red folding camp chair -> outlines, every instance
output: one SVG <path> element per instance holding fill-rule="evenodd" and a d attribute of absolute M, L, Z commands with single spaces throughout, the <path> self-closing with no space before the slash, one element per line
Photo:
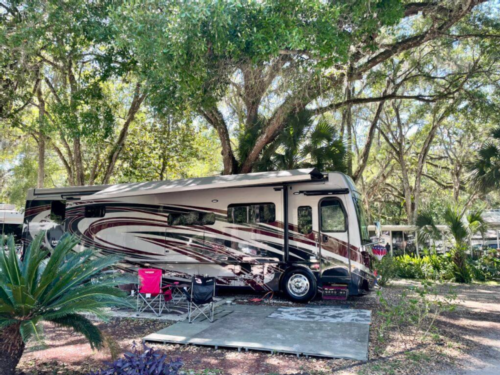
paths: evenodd
<path fill-rule="evenodd" d="M 139 290 L 137 296 L 137 313 L 143 312 L 146 310 L 150 310 L 159 317 L 165 308 L 169 312 L 168 304 L 172 299 L 172 291 L 166 287 L 162 287 L 162 270 L 156 269 L 139 269 L 138 273 L 139 277 Z"/>

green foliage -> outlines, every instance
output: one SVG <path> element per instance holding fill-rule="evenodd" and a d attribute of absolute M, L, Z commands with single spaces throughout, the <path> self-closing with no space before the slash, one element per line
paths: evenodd
<path fill-rule="evenodd" d="M 467 261 L 466 247 L 462 245 L 456 245 L 451 252 L 451 258 L 452 262 L 451 264 L 453 276 L 455 281 L 461 283 L 469 283 L 472 281 L 472 277 L 469 265 Z"/>
<path fill-rule="evenodd" d="M 440 314 L 446 311 L 453 311 L 455 307 L 456 294 L 451 290 L 442 297 L 435 286 L 428 281 L 424 281 L 419 287 L 411 286 L 401 292 L 401 296 L 396 303 L 392 303 L 385 298 L 382 291 L 378 291 L 377 294 L 382 308 L 377 312 L 383 319 L 377 333 L 379 341 L 384 342 L 389 338 L 389 332 L 394 331 L 401 339 L 405 344 L 410 343 L 421 342 L 426 339 L 433 328 L 436 320 Z"/>
<path fill-rule="evenodd" d="M 417 234 L 419 242 L 422 243 L 438 240 L 442 237 L 441 233 L 436 226 L 435 214 L 429 209 L 425 210 L 422 210 L 417 216 L 415 224 L 417 226 L 418 230 Z"/>
<path fill-rule="evenodd" d="M 219 147 L 213 129 L 206 129 L 198 127 L 188 121 L 175 120 L 161 117 L 156 117 L 154 122 L 145 121 L 134 124 L 129 131 L 128 141 L 122 152 L 114 177 L 111 181 L 115 183 L 166 180 L 171 180 L 183 178 L 201 177 L 219 174 L 221 167 L 221 159 Z"/>
<path fill-rule="evenodd" d="M 33 139 L 22 132 L 21 130 L 12 128 L 7 129 L 0 124 L 0 132 L 4 136 L 0 141 L 0 203 L 8 202 L 15 205 L 20 209 L 25 207 L 27 190 L 36 186 L 37 181 L 38 155 L 36 148 L 36 144 Z M 45 187 L 61 186 L 65 181 L 65 176 L 60 174 L 61 168 L 55 155 L 50 153 L 46 156 L 45 163 Z"/>
<path fill-rule="evenodd" d="M 255 168 L 256 171 L 285 170 L 314 167 L 322 171 L 333 171 L 346 172 L 346 148 L 339 136 L 334 124 L 323 118 L 315 122 L 310 111 L 304 110 L 289 117 L 284 129 L 276 141 L 267 147 Z M 240 139 L 240 159 L 244 160 L 247 154 L 251 149 L 259 133 L 251 136 L 247 134 L 248 138 Z"/>
<path fill-rule="evenodd" d="M 500 188 L 500 126 L 492 131 L 491 137 L 482 147 L 479 151 L 476 159 L 469 164 L 469 167 L 473 175 L 473 180 L 475 187 L 479 189 L 483 192 L 488 192 L 492 190 Z"/>
<path fill-rule="evenodd" d="M 500 280 L 500 258 L 497 257 L 497 250 L 490 250 L 484 255 L 478 259 L 474 260 L 468 260 L 470 269 L 473 279 L 479 281 Z"/>
<path fill-rule="evenodd" d="M 395 257 L 396 271 L 397 276 L 402 278 L 413 279 L 421 279 L 425 278 L 423 267 L 424 265 L 423 258 L 418 257 L 414 257 L 407 254 L 399 257 Z"/>
<path fill-rule="evenodd" d="M 306 50 L 311 57 L 297 62 L 297 71 L 309 69 L 315 74 L 318 70 L 347 60 L 349 49 L 379 31 L 381 27 L 396 24 L 403 16 L 403 8 L 400 0 L 371 1 L 367 0 L 326 2 L 313 0 L 267 1 L 247 0 L 222 1 L 218 0 L 188 1 L 173 1 L 151 0 L 142 2 L 131 2 L 116 6 L 112 20 L 121 31 L 120 44 L 132 49 L 141 66 L 143 75 L 151 82 L 152 102 L 160 110 L 167 106 L 181 109 L 213 106 L 225 93 L 237 66 L 243 61 L 256 66 L 266 63 L 279 56 L 281 50 Z M 373 47 L 369 42 L 365 49 Z"/>
<path fill-rule="evenodd" d="M 449 228 L 450 232 L 454 239 L 457 245 L 462 245 L 466 239 L 468 235 L 467 229 L 466 225 L 462 219 L 463 215 L 458 207 L 453 208 L 452 206 L 448 206 L 445 211 L 444 215 L 444 219 Z"/>
<path fill-rule="evenodd" d="M 397 269 L 395 259 L 388 255 L 383 257 L 380 261 L 374 259 L 373 270 L 374 268 L 377 272 L 378 277 L 377 282 L 380 286 L 384 286 L 388 285 L 391 280 L 397 275 Z"/>
<path fill-rule="evenodd" d="M 479 281 L 496 280 L 500 278 L 500 259 L 496 257 L 496 251 L 492 251 L 475 260 L 470 259 L 466 253 L 466 247 L 462 246 L 456 246 L 450 252 L 443 255 L 431 254 L 427 251 L 423 257 L 419 257 L 407 255 L 394 258 L 394 274 L 399 277 L 410 279 L 423 279 L 439 281 L 453 281 L 461 283 L 469 283 L 473 280 Z"/>
<path fill-rule="evenodd" d="M 63 236 L 49 257 L 47 251 L 43 250 L 41 244 L 45 233 L 40 233 L 29 246 L 21 261 L 16 253 L 13 238 L 8 238 L 8 252 L 0 251 L 0 327 L 5 328 L 11 326 L 19 327 L 22 338 L 25 342 L 31 339 L 41 339 L 41 321 L 47 321 L 63 327 L 68 327 L 85 336 L 93 348 L 102 348 L 104 340 L 102 334 L 84 314 L 90 313 L 105 319 L 105 308 L 126 303 L 123 292 L 115 286 L 129 282 L 128 278 L 115 277 L 102 275 L 103 270 L 114 265 L 120 259 L 112 256 L 103 258 L 95 257 L 91 250 L 75 253 L 71 251 L 79 240 L 69 236 Z"/>

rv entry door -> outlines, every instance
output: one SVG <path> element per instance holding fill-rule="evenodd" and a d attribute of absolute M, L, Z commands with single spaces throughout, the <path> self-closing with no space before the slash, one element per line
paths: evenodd
<path fill-rule="evenodd" d="M 343 200 L 339 197 L 328 197 L 320 200 L 319 205 L 319 233 L 320 253 L 322 260 L 322 277 L 326 278 L 330 277 L 340 281 L 345 278 L 347 282 L 350 277 L 350 271 L 348 266 L 350 262 L 348 228 L 348 218 Z"/>

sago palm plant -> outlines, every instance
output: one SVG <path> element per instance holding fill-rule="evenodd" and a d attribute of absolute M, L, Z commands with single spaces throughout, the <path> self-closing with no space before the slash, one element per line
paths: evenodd
<path fill-rule="evenodd" d="M 82 314 L 91 313 L 104 318 L 104 308 L 120 304 L 125 304 L 124 293 L 115 287 L 125 282 L 125 278 L 116 278 L 110 276 L 99 276 L 103 270 L 115 264 L 119 259 L 115 257 L 97 258 L 90 249 L 77 253 L 71 251 L 79 240 L 69 236 L 63 237 L 50 255 L 41 247 L 43 232 L 31 244 L 25 252 L 22 260 L 18 258 L 12 237 L 7 242 L 8 251 L 3 250 L 3 243 L 0 248 L 0 374 L 13 375 L 22 355 L 28 340 L 41 338 L 40 322 L 45 321 L 59 326 L 68 327 L 85 336 L 93 348 L 100 349 L 103 345 L 103 336 L 98 328 Z"/>

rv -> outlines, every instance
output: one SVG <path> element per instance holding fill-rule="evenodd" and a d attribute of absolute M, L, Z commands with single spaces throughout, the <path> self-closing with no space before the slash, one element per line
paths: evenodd
<path fill-rule="evenodd" d="M 14 205 L 4 204 L 0 204 L 0 239 L 8 236 L 13 235 L 16 245 L 20 245 L 20 243 L 23 225 L 23 213 L 17 210 Z"/>
<path fill-rule="evenodd" d="M 141 267 L 162 268 L 166 280 L 181 281 L 190 279 L 193 274 L 215 276 L 219 287 L 251 288 L 257 291 L 284 291 L 292 301 L 305 302 L 310 300 L 319 292 L 325 298 L 343 298 L 368 292 L 374 286 L 375 278 L 371 269 L 372 254 L 366 219 L 359 194 L 350 178 L 342 173 L 320 173 L 315 168 L 285 171 L 268 172 L 166 181 L 52 189 L 33 189 L 29 191 L 24 218 L 23 241 L 26 247 L 40 231 L 45 231 L 45 246 L 51 250 L 65 232 L 81 237 L 76 251 L 94 247 L 100 256 L 119 254 L 123 256 L 122 269 L 136 272 Z"/>

